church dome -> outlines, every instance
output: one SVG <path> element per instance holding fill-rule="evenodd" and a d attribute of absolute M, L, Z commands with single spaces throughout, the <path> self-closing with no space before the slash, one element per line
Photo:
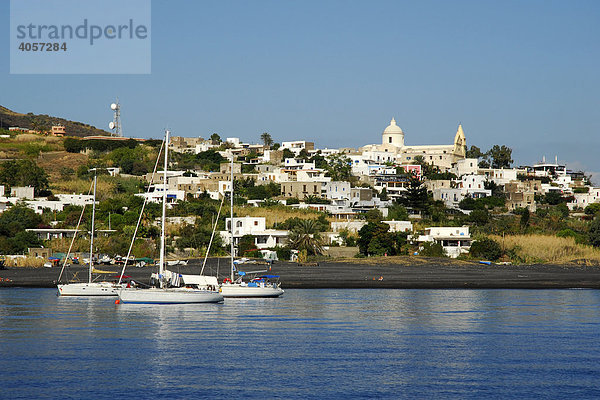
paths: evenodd
<path fill-rule="evenodd" d="M 389 126 L 385 128 L 384 132 L 383 133 L 384 135 L 389 134 L 403 134 L 403 133 L 402 129 L 399 126 L 398 127 L 394 118 L 392 118 L 392 119 Z"/>

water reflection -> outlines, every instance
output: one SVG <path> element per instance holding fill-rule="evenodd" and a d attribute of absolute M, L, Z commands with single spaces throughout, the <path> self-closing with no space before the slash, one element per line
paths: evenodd
<path fill-rule="evenodd" d="M 114 304 L 114 298 L 57 298 L 53 290 L 37 289 L 0 289 L 0 338 L 4 347 L 4 367 L 9 383 L 5 396 L 36 397 L 36 387 L 46 386 L 49 397 L 63 397 L 65 387 L 77 388 L 79 397 L 127 393 L 135 397 L 173 396 L 186 397 L 210 394 L 216 397 L 271 397 L 261 390 L 266 380 L 277 383 L 277 396 L 288 398 L 323 397 L 389 397 L 417 395 L 466 397 L 476 394 L 503 393 L 507 396 L 532 397 L 540 385 L 546 385 L 555 398 L 567 393 L 580 396 L 596 386 L 591 378 L 600 372 L 600 352 L 595 344 L 600 330 L 600 291 L 581 290 L 290 290 L 280 299 L 226 299 L 225 304 L 169 305 L 165 306 Z"/>

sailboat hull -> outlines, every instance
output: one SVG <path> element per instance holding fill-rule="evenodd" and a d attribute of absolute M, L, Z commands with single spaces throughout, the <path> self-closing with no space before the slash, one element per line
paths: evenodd
<path fill-rule="evenodd" d="M 70 283 L 58 285 L 58 295 L 61 296 L 117 296 L 119 287 L 109 282 L 94 282 L 90 283 Z"/>
<path fill-rule="evenodd" d="M 119 300 L 123 303 L 152 304 L 175 304 L 198 303 L 219 303 L 223 301 L 223 297 L 220 293 L 212 291 L 180 288 L 172 288 L 162 289 L 158 288 L 140 289 L 122 289 L 118 291 Z"/>
<path fill-rule="evenodd" d="M 284 292 L 284 290 L 278 287 L 273 287 L 269 286 L 261 287 L 260 286 L 254 287 L 244 285 L 232 284 L 225 284 L 221 286 L 221 292 L 223 297 L 227 297 L 258 298 L 270 298 L 277 297 L 281 296 Z"/>

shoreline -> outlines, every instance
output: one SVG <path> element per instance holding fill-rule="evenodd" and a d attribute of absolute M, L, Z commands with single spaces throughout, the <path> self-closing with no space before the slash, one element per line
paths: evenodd
<path fill-rule="evenodd" d="M 471 262 L 432 258 L 397 258 L 379 259 L 355 259 L 319 262 L 319 266 L 299 266 L 295 263 L 285 262 L 275 262 L 267 273 L 280 276 L 281 286 L 285 289 L 360 288 L 383 289 L 510 289 L 587 288 L 600 289 L 600 267 L 583 265 L 488 265 Z M 0 287 L 37 287 L 48 288 L 55 287 L 60 268 L 8 267 L 0 271 Z M 207 261 L 206 275 L 218 275 L 220 281 L 229 274 L 228 260 L 213 258 Z M 127 269 L 125 274 L 137 281 L 148 284 L 151 272 L 156 271 L 156 267 L 132 267 Z M 185 274 L 199 274 L 201 265 L 200 260 L 190 260 L 189 265 L 172 267 L 171 270 Z M 269 268 L 263 265 L 243 264 L 238 269 L 245 271 L 255 271 Z M 100 265 L 99 269 L 115 271 L 115 275 L 108 275 L 106 280 L 111 280 L 118 276 L 121 267 Z M 78 266 L 67 269 L 71 272 L 78 272 L 79 276 L 86 276 L 87 268 Z"/>

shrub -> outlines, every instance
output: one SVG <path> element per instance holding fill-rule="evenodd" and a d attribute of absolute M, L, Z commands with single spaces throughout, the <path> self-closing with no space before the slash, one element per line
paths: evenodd
<path fill-rule="evenodd" d="M 291 256 L 291 249 L 287 247 L 276 247 L 275 250 L 277 254 L 278 259 L 284 261 L 289 261 Z"/>
<path fill-rule="evenodd" d="M 445 257 L 446 255 L 444 250 L 441 244 L 440 243 L 432 242 L 425 242 L 423 244 L 419 254 L 423 256 L 438 257 Z"/>
<path fill-rule="evenodd" d="M 600 219 L 595 219 L 590 225 L 589 234 L 588 232 L 589 240 L 590 244 L 595 247 L 600 247 Z"/>
<path fill-rule="evenodd" d="M 473 242 L 471 246 L 470 251 L 471 256 L 479 258 L 483 258 L 491 260 L 495 260 L 499 259 L 502 255 L 502 250 L 500 245 L 495 240 L 488 238 L 484 238 Z"/>
<path fill-rule="evenodd" d="M 600 211 L 600 203 L 592 203 L 585 207 L 584 212 L 588 215 L 593 215 Z"/>

